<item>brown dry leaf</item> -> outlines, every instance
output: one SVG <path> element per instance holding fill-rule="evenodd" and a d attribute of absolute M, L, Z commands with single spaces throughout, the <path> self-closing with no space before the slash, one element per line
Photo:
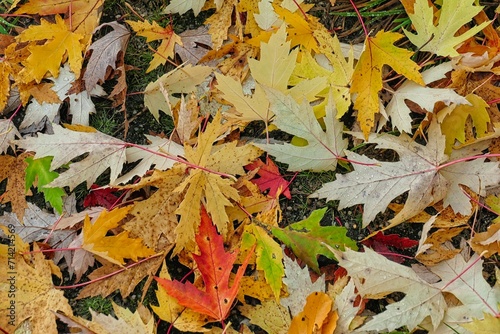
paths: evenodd
<path fill-rule="evenodd" d="M 428 234 L 435 222 L 437 216 L 433 216 L 424 224 L 418 248 L 415 256 L 422 264 L 430 266 L 434 265 L 442 261 L 450 259 L 456 256 L 461 250 L 454 248 L 451 242 L 451 240 L 467 227 L 459 227 L 440 229 L 434 232 L 429 236 Z"/>
<path fill-rule="evenodd" d="M 181 38 L 182 44 L 176 44 L 174 49 L 175 53 L 179 55 L 183 62 L 186 62 L 192 65 L 196 65 L 205 55 L 212 47 L 212 43 L 211 36 L 208 32 L 208 28 L 206 26 L 202 26 L 194 30 L 187 30 L 179 34 Z"/>
<path fill-rule="evenodd" d="M 209 26 L 208 30 L 211 36 L 214 50 L 218 50 L 222 46 L 223 42 L 227 39 L 228 35 L 228 30 L 231 25 L 231 20 L 233 9 L 237 6 L 238 2 L 237 0 L 227 0 L 222 2 L 222 6 L 211 16 L 204 22 Z"/>
<path fill-rule="evenodd" d="M 86 51 L 92 51 L 83 78 L 85 82 L 85 89 L 90 92 L 95 87 L 99 81 L 103 82 L 108 79 L 109 72 L 107 67 L 111 67 L 115 71 L 117 64 L 119 52 L 124 53 L 127 47 L 130 33 L 126 28 L 115 21 L 103 24 L 102 24 L 96 28 L 96 31 L 105 27 L 110 27 L 113 29 L 109 33 L 92 43 Z"/>
<path fill-rule="evenodd" d="M 23 153 L 16 158 L 8 155 L 4 155 L 0 156 L 0 181 L 8 178 L 6 190 L 0 197 L 1 202 L 4 203 L 11 202 L 12 210 L 17 216 L 19 221 L 23 221 L 25 211 L 28 207 L 25 196 L 27 195 L 31 195 L 31 191 L 26 192 L 25 187 L 25 171 L 28 165 L 25 161 L 26 158 L 33 155 L 27 153 Z"/>
<path fill-rule="evenodd" d="M 159 256 L 125 269 L 122 267 L 107 261 L 103 261 L 103 266 L 95 270 L 87 276 L 89 280 L 96 280 L 96 282 L 85 286 L 79 293 L 77 299 L 101 295 L 104 299 L 118 289 L 122 298 L 125 299 L 133 292 L 136 287 L 145 277 L 152 278 L 161 266 L 163 260 L 163 256 Z M 147 284 L 142 288 L 145 294 L 148 289 Z M 98 279 L 108 275 L 111 275 L 105 279 Z M 169 249 L 164 249 L 165 253 L 168 253 Z"/>
<path fill-rule="evenodd" d="M 487 258 L 491 257 L 491 256 L 500 252 L 500 223 L 494 223 L 488 227 L 487 231 L 480 233 L 476 233 L 473 237 L 470 242 L 472 249 L 477 253 Z M 484 254 L 483 253 L 484 251 L 488 251 Z"/>
<path fill-rule="evenodd" d="M 15 267 L 9 270 L 0 270 L 0 327 L 13 334 L 16 328 L 25 321 L 29 322 L 32 333 L 58 333 L 55 312 L 59 311 L 72 316 L 72 310 L 67 300 L 60 289 L 56 289 L 52 280 L 52 274 L 61 275 L 58 267 L 50 260 L 45 260 L 44 255 L 39 250 L 37 243 L 33 244 L 33 251 L 29 256 L 25 257 L 19 254 L 29 251 L 29 246 L 23 243 L 20 238 L 16 236 L 15 246 L 16 252 L 14 260 L 7 260 L 7 245 L 0 245 L 0 261 L 5 264 L 15 262 Z M 15 283 L 15 299 L 8 297 L 9 287 L 12 283 L 13 278 Z M 15 301 L 14 307 L 15 313 L 14 319 L 10 318 L 11 301 Z M 8 320 L 14 321 L 13 326 Z"/>
<path fill-rule="evenodd" d="M 166 171 L 155 171 L 152 176 L 144 178 L 136 184 L 123 187 L 130 189 L 139 189 L 147 187 L 154 187 L 159 189 L 148 198 L 142 201 L 137 201 L 129 213 L 134 217 L 124 225 L 124 228 L 134 236 L 140 237 L 149 248 L 153 249 L 157 249 L 161 238 L 165 238 L 169 244 L 174 244 L 176 241 L 176 236 L 174 232 L 178 221 L 175 212 L 182 198 L 182 194 L 174 194 L 173 191 L 185 177 L 185 169 L 181 166 L 175 166 L 171 169 Z"/>
<path fill-rule="evenodd" d="M 314 292 L 307 297 L 307 301 L 303 311 L 295 316 L 292 320 L 288 334 L 313 334 L 317 333 L 326 334 L 332 334 L 335 329 L 338 316 L 337 312 L 331 312 L 333 301 L 326 293 L 320 292 Z"/>

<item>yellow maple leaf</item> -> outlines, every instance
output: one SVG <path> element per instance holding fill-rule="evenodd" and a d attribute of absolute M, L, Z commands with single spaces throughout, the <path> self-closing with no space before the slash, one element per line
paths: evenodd
<path fill-rule="evenodd" d="M 472 105 L 456 105 L 454 104 L 441 110 L 438 114 L 438 120 L 440 121 L 442 134 L 446 136 L 446 144 L 445 153 L 450 154 L 451 153 L 456 140 L 463 144 L 469 141 L 473 141 L 475 139 L 473 135 L 466 136 L 466 131 L 468 127 L 472 134 L 472 130 L 467 125 L 467 121 L 470 117 L 474 126 L 476 137 L 484 137 L 488 132 L 488 123 L 490 123 L 490 117 L 486 108 L 489 106 L 481 97 L 470 93 L 466 98 L 470 103 Z"/>
<path fill-rule="evenodd" d="M 154 251 L 144 246 L 141 239 L 133 239 L 129 237 L 129 232 L 125 231 L 113 236 L 106 236 L 108 231 L 118 226 L 119 222 L 127 215 L 132 206 L 115 209 L 109 212 L 105 210 L 101 213 L 96 221 L 92 225 L 88 216 L 84 219 L 83 236 L 83 243 L 82 248 L 111 262 L 120 265 L 125 264 L 124 258 L 129 258 L 137 262 L 138 257 L 146 257 L 154 254 Z"/>
<path fill-rule="evenodd" d="M 23 153 L 16 158 L 9 155 L 4 155 L 0 156 L 0 182 L 8 177 L 8 181 L 6 191 L 0 195 L 0 202 L 5 203 L 10 202 L 12 207 L 12 211 L 16 214 L 18 219 L 22 222 L 25 213 L 25 209 L 28 208 L 25 195 L 31 195 L 31 191 L 27 194 L 25 190 L 25 171 L 28 165 L 24 160 L 31 155 L 28 153 Z"/>
<path fill-rule="evenodd" d="M 296 49 L 290 52 L 290 42 L 286 40 L 287 36 L 285 25 L 282 25 L 270 38 L 268 43 L 261 42 L 261 49 L 260 60 L 253 59 L 249 59 L 248 62 L 253 78 L 259 83 L 266 86 L 277 89 L 283 92 L 287 90 L 288 81 L 293 70 L 297 56 L 298 50 Z"/>
<path fill-rule="evenodd" d="M 484 312 L 484 319 L 478 319 L 474 318 L 474 320 L 470 323 L 465 324 L 461 324 L 461 326 L 474 333 L 491 334 L 500 332 L 500 318 L 494 316 L 494 315 Z"/>
<path fill-rule="evenodd" d="M 16 39 L 20 42 L 30 42 L 28 49 L 31 53 L 25 61 L 25 67 L 22 71 L 26 82 L 33 80 L 40 82 L 48 71 L 54 78 L 58 77 L 61 64 L 67 58 L 70 67 L 75 76 L 79 77 L 82 66 L 83 60 L 82 52 L 84 47 L 81 42 L 83 35 L 72 32 L 61 17 L 57 14 L 56 19 L 56 23 L 51 23 L 43 18 L 40 25 L 36 26 L 31 26 L 20 34 Z M 47 40 L 43 45 L 38 44 L 43 40 Z"/>
<path fill-rule="evenodd" d="M 228 35 L 228 30 L 231 25 L 231 22 L 233 10 L 237 4 L 237 0 L 222 1 L 222 6 L 211 16 L 205 21 L 205 24 L 209 25 L 209 32 L 212 38 L 213 49 L 218 50 L 222 46 L 223 42 L 227 39 Z M 242 37 L 242 28 L 240 23 L 239 28 L 240 37 Z"/>
<path fill-rule="evenodd" d="M 3 111 L 7 104 L 8 98 L 9 98 L 10 86 L 10 81 L 9 77 L 12 71 L 11 68 L 10 64 L 5 62 L 0 62 L 0 113 Z"/>
<path fill-rule="evenodd" d="M 215 173 L 234 175 L 241 175 L 245 174 L 243 167 L 257 158 L 263 151 L 251 145 L 247 145 L 236 147 L 236 141 L 214 147 L 214 143 L 222 133 L 221 115 L 217 114 L 203 133 L 199 134 L 196 148 L 185 145 L 185 157 L 192 164 L 202 168 L 190 168 L 188 176 L 173 192 L 178 193 L 185 192 L 184 198 L 175 212 L 181 216 L 179 223 L 176 228 L 177 242 L 174 254 L 193 241 L 196 229 L 200 221 L 200 208 L 203 203 L 222 236 L 228 232 L 228 216 L 225 208 L 233 206 L 231 201 L 238 201 L 240 197 L 237 190 L 233 187 L 234 179 L 221 176 Z"/>
<path fill-rule="evenodd" d="M 314 36 L 314 27 L 318 25 L 319 19 L 313 16 L 306 14 L 302 14 L 309 10 L 312 6 L 311 4 L 303 6 L 302 11 L 293 12 L 274 4 L 275 13 L 290 26 L 286 28 L 291 42 L 291 47 L 301 45 L 308 50 L 312 50 L 316 52 L 319 52 L 318 44 Z"/>
<path fill-rule="evenodd" d="M 168 58 L 175 58 L 174 48 L 175 44 L 182 45 L 181 37 L 175 33 L 172 26 L 170 25 L 164 28 L 162 27 L 154 20 L 152 24 L 147 21 L 139 22 L 141 21 L 132 21 L 128 20 L 126 21 L 139 36 L 146 37 L 146 41 L 149 42 L 157 40 L 161 40 L 161 43 L 153 57 L 147 70 L 146 73 L 148 73 L 161 65 L 165 64 Z"/>
<path fill-rule="evenodd" d="M 374 124 L 375 114 L 379 112 L 379 99 L 378 94 L 383 87 L 382 76 L 382 69 L 384 65 L 388 65 L 398 73 L 415 82 L 422 85 L 425 84 L 419 71 L 420 67 L 414 62 L 410 58 L 414 52 L 394 46 L 393 43 L 402 38 L 402 34 L 391 32 L 379 31 L 375 37 L 367 37 L 365 43 L 365 47 L 364 51 L 361 55 L 352 77 L 351 94 L 358 94 L 353 107 L 358 111 L 358 120 L 366 139 Z"/>
<path fill-rule="evenodd" d="M 91 42 L 91 38 L 96 27 L 98 26 L 102 12 L 101 8 L 104 4 L 104 0 L 31 0 L 22 6 L 14 13 L 19 14 L 36 14 L 41 16 L 58 14 L 67 15 L 66 23 L 72 32 L 83 35 L 82 43 L 86 45 Z"/>

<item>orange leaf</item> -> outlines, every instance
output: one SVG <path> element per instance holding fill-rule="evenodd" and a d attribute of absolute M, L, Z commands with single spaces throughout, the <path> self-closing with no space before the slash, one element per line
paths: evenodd
<path fill-rule="evenodd" d="M 240 282 L 248 263 L 250 257 L 253 253 L 253 248 L 248 254 L 243 263 L 239 268 L 233 280 L 233 285 L 229 288 L 229 278 L 237 256 L 237 252 L 229 253 L 224 250 L 223 240 L 222 236 L 217 233 L 216 229 L 204 208 L 201 209 L 201 222 L 198 233 L 196 236 L 196 242 L 200 250 L 200 255 L 193 254 L 193 257 L 201 274 L 205 287 L 204 291 L 200 290 L 190 282 L 182 283 L 178 281 L 173 281 L 157 277 L 155 278 L 158 282 L 167 292 L 171 296 L 177 299 L 180 304 L 193 310 L 211 317 L 219 321 L 225 320 L 231 308 L 233 302 L 238 292 Z"/>
<path fill-rule="evenodd" d="M 414 62 L 410 58 L 414 52 L 394 46 L 393 43 L 405 36 L 398 33 L 379 31 L 374 38 L 368 36 L 365 42 L 365 48 L 354 71 L 352 79 L 351 94 L 358 94 L 353 107 L 358 110 L 358 120 L 365 137 L 367 139 L 369 133 L 374 124 L 375 118 L 375 114 L 379 112 L 379 98 L 378 94 L 383 87 L 382 74 L 383 65 L 388 65 L 398 73 L 419 84 L 424 85 L 425 84 L 419 71 L 420 67 Z"/>
<path fill-rule="evenodd" d="M 320 292 L 314 292 L 307 297 L 307 301 L 302 312 L 296 315 L 292 320 L 288 334 L 311 334 L 316 333 L 327 334 L 331 334 L 334 332 L 338 318 L 337 312 L 331 312 L 333 301 L 326 293 Z"/>

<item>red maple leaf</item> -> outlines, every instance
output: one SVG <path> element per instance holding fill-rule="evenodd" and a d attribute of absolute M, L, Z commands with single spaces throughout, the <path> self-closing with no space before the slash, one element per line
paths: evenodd
<path fill-rule="evenodd" d="M 95 206 L 101 206 L 107 209 L 107 210 L 111 210 L 116 203 L 119 198 L 114 193 L 119 189 L 111 188 L 102 188 L 98 185 L 92 184 L 90 193 L 85 197 L 83 205 L 84 207 Z"/>
<path fill-rule="evenodd" d="M 395 262 L 400 263 L 404 262 L 404 258 L 397 256 L 397 254 L 391 255 L 393 252 L 387 246 L 391 246 L 398 249 L 405 249 L 413 247 L 418 245 L 420 243 L 418 241 L 410 239 L 406 237 L 402 237 L 396 234 L 385 235 L 383 232 L 379 231 L 376 235 L 366 240 L 362 241 L 364 245 L 371 248 L 377 252 L 385 256 L 391 260 Z"/>
<path fill-rule="evenodd" d="M 217 232 L 215 227 L 205 209 L 202 207 L 201 218 L 201 222 L 198 233 L 195 238 L 200 251 L 200 255 L 193 254 L 193 257 L 201 274 L 204 284 L 204 291 L 197 288 L 190 282 L 183 283 L 155 277 L 157 281 L 167 292 L 171 296 L 177 299 L 180 304 L 197 312 L 208 316 L 219 321 L 223 321 L 227 316 L 238 291 L 240 281 L 244 273 L 253 250 L 251 250 L 236 274 L 231 287 L 229 287 L 229 278 L 235 261 L 237 256 L 237 252 L 229 253 L 224 250 L 223 239 Z"/>
<path fill-rule="evenodd" d="M 258 186 L 261 191 L 269 190 L 269 196 L 274 197 L 280 194 L 282 194 L 289 199 L 291 199 L 291 195 L 289 189 L 289 182 L 284 179 L 275 163 L 268 157 L 266 159 L 266 165 L 259 159 L 252 163 L 246 166 L 246 170 L 254 170 L 259 167 L 257 174 L 261 177 L 251 181 Z"/>

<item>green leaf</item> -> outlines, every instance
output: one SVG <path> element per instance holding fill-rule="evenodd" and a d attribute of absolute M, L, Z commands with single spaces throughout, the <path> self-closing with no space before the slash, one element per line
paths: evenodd
<path fill-rule="evenodd" d="M 313 211 L 307 219 L 294 223 L 285 228 L 279 228 L 273 227 L 272 234 L 279 239 L 291 249 L 297 257 L 304 261 L 310 268 L 319 273 L 319 265 L 317 259 L 317 255 L 323 255 L 331 259 L 335 259 L 335 255 L 322 244 L 328 245 L 334 249 L 343 250 L 347 247 L 357 251 L 356 242 L 346 236 L 347 229 L 343 227 L 329 226 L 322 226 L 319 224 L 325 213 L 328 208 L 324 208 Z"/>
<path fill-rule="evenodd" d="M 27 192 L 37 179 L 37 187 L 44 195 L 45 200 L 49 202 L 54 209 L 61 215 L 63 208 L 63 202 L 62 197 L 66 195 L 65 191 L 60 187 L 53 188 L 43 187 L 58 177 L 59 173 L 50 170 L 50 168 L 53 157 L 49 156 L 38 159 L 28 158 L 24 160 L 28 163 L 28 167 L 26 169 L 26 190 Z"/>
<path fill-rule="evenodd" d="M 242 245 L 241 249 L 250 248 L 256 243 L 257 244 L 255 249 L 256 255 L 256 261 L 257 269 L 263 271 L 266 281 L 270 286 L 278 302 L 282 285 L 282 278 L 284 277 L 283 254 L 282 250 L 279 244 L 262 228 L 253 224 L 245 226 L 242 238 Z"/>

